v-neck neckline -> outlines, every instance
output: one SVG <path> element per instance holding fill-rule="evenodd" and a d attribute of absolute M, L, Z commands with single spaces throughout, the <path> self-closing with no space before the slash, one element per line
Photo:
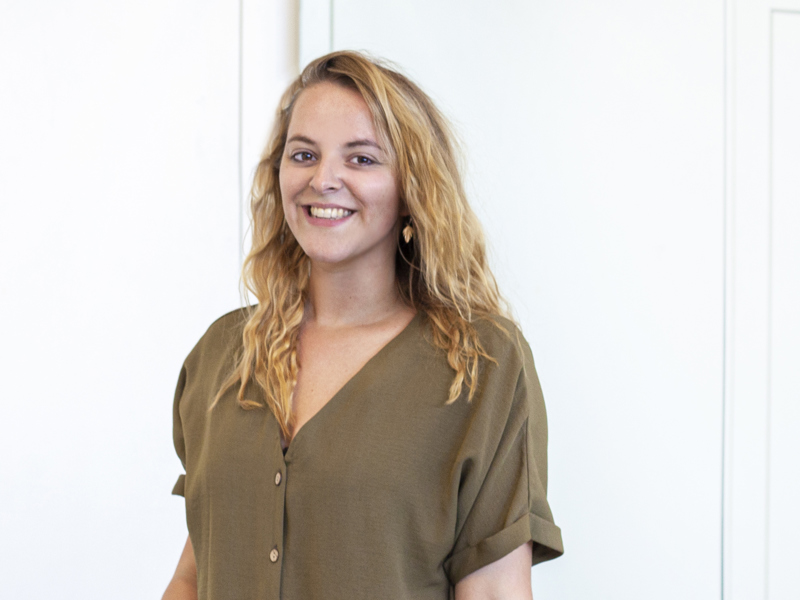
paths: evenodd
<path fill-rule="evenodd" d="M 293 436 L 284 452 L 281 440 L 281 431 L 278 427 L 277 443 L 285 462 L 289 462 L 299 437 L 303 439 L 302 433 L 313 423 L 317 422 L 319 417 L 329 410 L 330 406 L 335 404 L 351 388 L 362 378 L 364 372 L 370 369 L 396 346 L 413 330 L 420 319 L 421 312 L 417 311 L 408 324 L 385 344 L 356 371 L 311 418 L 309 418 Z"/>

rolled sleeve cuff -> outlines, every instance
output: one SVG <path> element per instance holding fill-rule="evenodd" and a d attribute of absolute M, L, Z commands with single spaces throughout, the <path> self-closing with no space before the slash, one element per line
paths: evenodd
<path fill-rule="evenodd" d="M 533 541 L 532 558 L 532 565 L 555 558 L 563 554 L 563 547 L 560 528 L 551 522 L 533 514 L 529 513 L 508 527 L 473 546 L 463 549 L 444 562 L 444 569 L 453 585 L 471 573 L 505 556 L 528 541 Z"/>
<path fill-rule="evenodd" d="M 171 493 L 174 495 L 184 496 L 184 489 L 185 475 L 181 474 L 178 478 L 173 488 Z"/>

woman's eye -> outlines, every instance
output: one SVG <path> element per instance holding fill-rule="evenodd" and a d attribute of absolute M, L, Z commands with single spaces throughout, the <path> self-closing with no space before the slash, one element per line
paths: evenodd
<path fill-rule="evenodd" d="M 291 156 L 292 159 L 298 162 L 305 162 L 313 159 L 313 155 L 310 153 L 305 151 L 301 151 L 293 154 Z"/>
<path fill-rule="evenodd" d="M 353 158 L 351 162 L 355 162 L 356 164 L 363 165 L 369 165 L 374 164 L 375 160 L 374 162 L 371 158 L 364 156 L 357 156 Z"/>

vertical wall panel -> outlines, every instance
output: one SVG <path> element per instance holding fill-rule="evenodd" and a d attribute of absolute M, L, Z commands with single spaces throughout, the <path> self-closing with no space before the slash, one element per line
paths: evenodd
<path fill-rule="evenodd" d="M 795 573 L 798 556 L 795 541 L 798 530 L 796 511 L 800 478 L 796 464 L 799 449 L 796 440 L 798 400 L 797 355 L 798 258 L 797 235 L 798 179 L 797 136 L 798 76 L 797 23 L 800 4 L 797 0 L 730 0 L 726 3 L 728 24 L 727 87 L 728 122 L 726 127 L 727 151 L 728 276 L 726 290 L 726 379 L 725 519 L 723 580 L 725 600 L 770 600 L 799 597 L 800 587 Z"/>
<path fill-rule="evenodd" d="M 729 117 L 728 138 L 731 142 L 729 155 L 728 218 L 731 224 L 728 257 L 731 269 L 726 296 L 728 328 L 726 339 L 726 407 L 728 427 L 726 431 L 726 529 L 724 533 L 724 592 L 726 600 L 765 600 L 767 444 L 767 357 L 769 194 L 769 118 L 768 101 L 769 79 L 769 7 L 766 1 L 731 0 L 727 16 L 730 20 L 728 94 Z"/>
<path fill-rule="evenodd" d="M 169 493 L 181 468 L 171 444 L 172 398 L 183 359 L 213 318 L 238 306 L 239 220 L 239 4 L 219 1 L 146 0 L 113 2 L 78 0 L 70 2 L 0 2 L 0 332 L 0 596 L 22 600 L 46 598 L 160 598 L 175 566 L 187 534 L 183 502 Z"/>
<path fill-rule="evenodd" d="M 241 31 L 241 62 L 240 169 L 242 201 L 241 210 L 241 252 L 243 258 L 249 250 L 251 241 L 250 220 L 250 192 L 255 172 L 272 126 L 279 100 L 289 83 L 298 74 L 298 0 L 242 0 Z"/>
<path fill-rule="evenodd" d="M 563 527 L 566 556 L 534 569 L 534 594 L 537 599 L 718 598 L 720 593 L 723 270 L 723 7 L 720 2 L 566 2 L 388 1 L 363 10 L 363 2 L 336 0 L 333 5 L 333 47 L 365 49 L 395 61 L 430 92 L 456 124 L 466 144 L 469 190 L 487 230 L 501 284 L 512 300 L 534 351 L 548 405 L 550 425 L 550 496 L 557 521 Z"/>
<path fill-rule="evenodd" d="M 332 50 L 332 38 L 333 32 L 332 21 L 333 0 L 299 0 L 299 20 L 300 24 L 299 37 L 299 46 L 300 68 L 304 67 L 311 60 Z"/>
<path fill-rule="evenodd" d="M 791 600 L 800 596 L 800 547 L 797 542 L 800 537 L 800 373 L 800 109 L 800 12 L 772 12 L 771 157 L 772 196 L 770 366 L 770 437 L 769 462 L 768 599 L 773 600 Z"/>

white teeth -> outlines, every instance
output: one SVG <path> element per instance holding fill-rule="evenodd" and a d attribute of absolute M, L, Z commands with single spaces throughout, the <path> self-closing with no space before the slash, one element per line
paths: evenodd
<path fill-rule="evenodd" d="M 343 218 L 352 214 L 353 211 L 337 208 L 321 208 L 312 206 L 309 210 L 311 215 L 317 218 L 322 218 L 334 220 Z"/>

